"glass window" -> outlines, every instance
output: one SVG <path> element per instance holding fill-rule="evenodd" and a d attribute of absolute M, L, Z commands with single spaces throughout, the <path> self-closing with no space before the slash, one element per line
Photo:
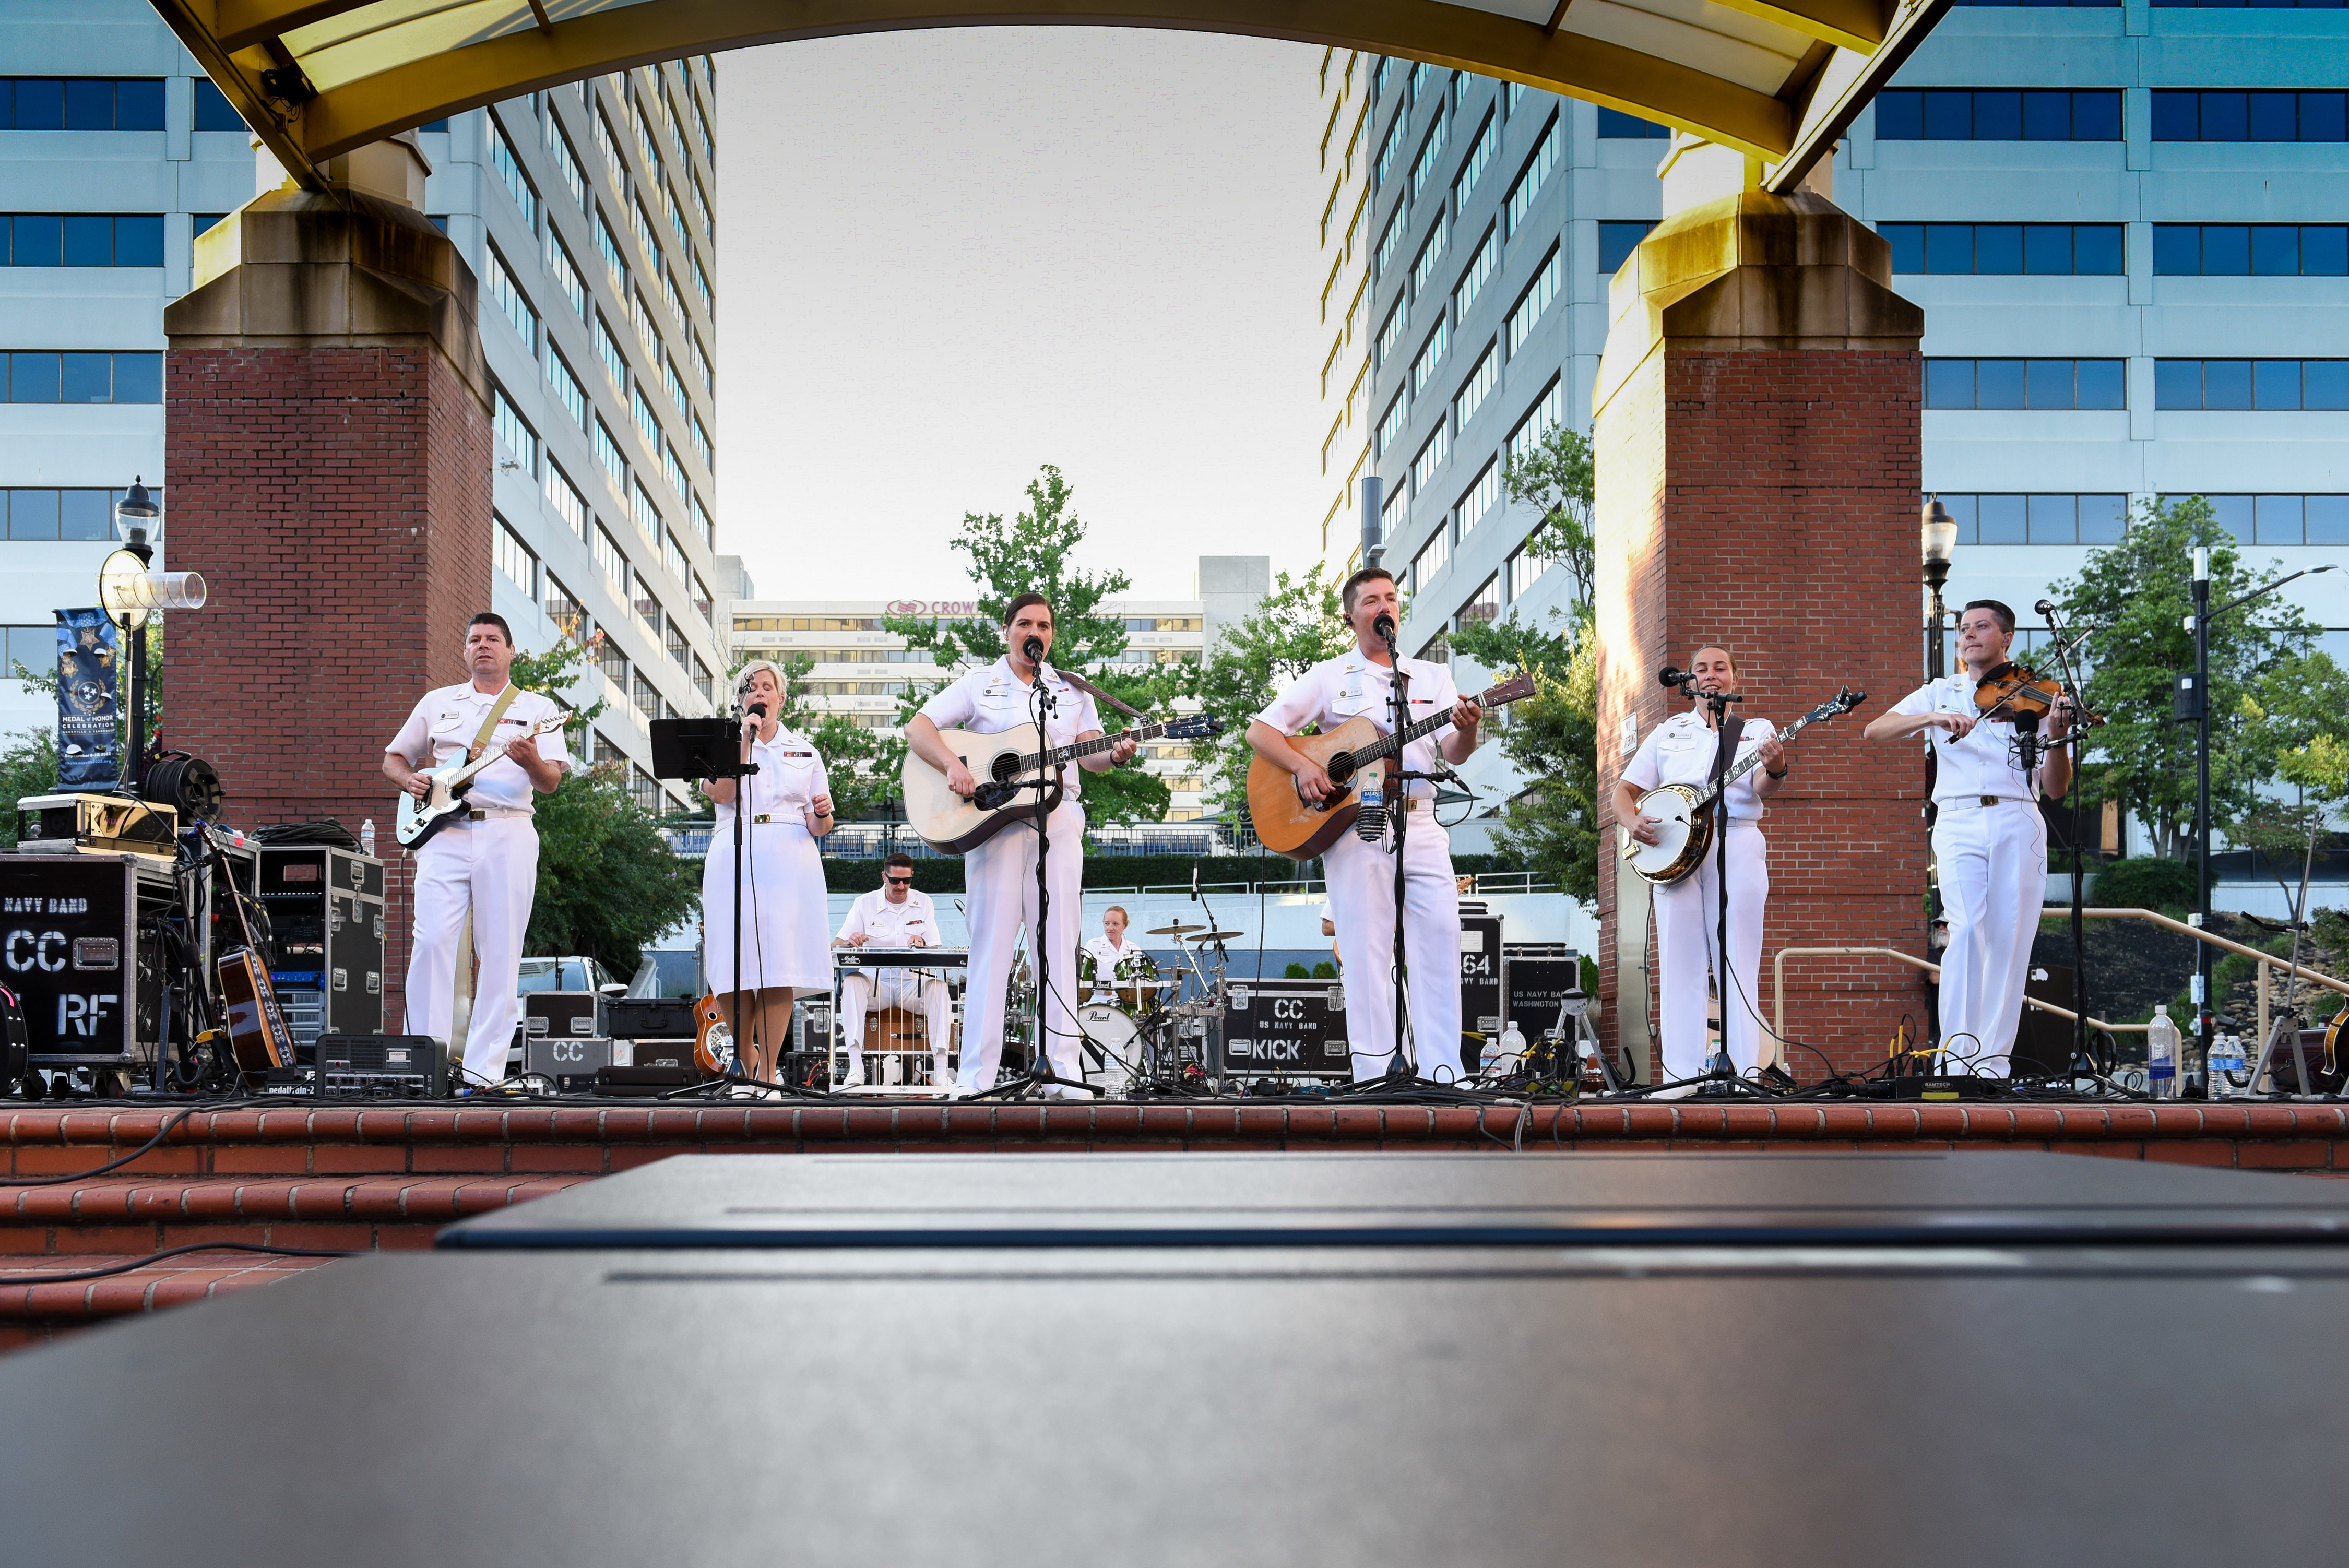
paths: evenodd
<path fill-rule="evenodd" d="M 2028 542 L 2027 499 L 2022 495 L 1985 495 L 1978 498 L 1979 542 L 1985 544 L 2023 543 Z"/>
<path fill-rule="evenodd" d="M 2297 94 L 2290 91 L 2264 91 L 2248 93 L 2248 139 L 2254 141 L 2295 141 L 2299 139 Z"/>
<path fill-rule="evenodd" d="M 1918 89 L 1890 88 L 1878 93 L 1874 105 L 1876 135 L 1881 139 L 1920 139 L 1923 136 L 1923 93 Z"/>
<path fill-rule="evenodd" d="M 26 267 L 55 267 L 62 264 L 63 218 L 55 214 L 16 214 L 12 221 L 13 240 L 12 264 Z"/>
<path fill-rule="evenodd" d="M 2056 224 L 2033 224 L 2024 226 L 2024 272 L 2033 274 L 2070 274 L 2074 272 L 2072 233 L 2071 226 Z"/>
<path fill-rule="evenodd" d="M 2303 510 L 2306 542 L 2313 545 L 2349 545 L 2349 495 L 2313 495 L 2306 497 Z"/>
<path fill-rule="evenodd" d="M 2122 95 L 2119 90 L 2088 90 L 2072 92 L 2072 139 L 2086 141 L 2117 141 L 2123 139 Z"/>
<path fill-rule="evenodd" d="M 62 262 L 66 267 L 109 267 L 112 262 L 112 220 L 106 215 L 74 213 L 62 216 L 63 245 Z"/>
<path fill-rule="evenodd" d="M 2120 275 L 2125 273 L 2124 244 L 2124 226 L 2116 224 L 2085 224 L 2073 227 L 2074 263 L 2075 272 L 2084 275 Z"/>
<path fill-rule="evenodd" d="M 17 129 L 65 129 L 65 111 L 64 83 L 57 79 L 18 78 L 15 83 L 13 127 Z"/>
<path fill-rule="evenodd" d="M 2303 534 L 2302 497 L 2296 495 L 2261 495 L 2254 500 L 2254 542 L 2265 544 L 2301 544 Z"/>
<path fill-rule="evenodd" d="M 244 133 L 249 129 L 216 84 L 207 76 L 194 77 L 194 129 L 201 131 L 227 131 Z"/>
<path fill-rule="evenodd" d="M 2251 362 L 2246 360 L 2211 360 L 2203 362 L 2203 407 L 2210 409 L 2240 409 L 2252 407 L 2252 382 Z"/>
<path fill-rule="evenodd" d="M 2158 141 L 2193 141 L 2199 139 L 2198 95 L 2190 91 L 2157 90 L 2152 95 L 2152 139 Z"/>
<path fill-rule="evenodd" d="M 2072 95 L 2066 91 L 2040 90 L 2024 92 L 2023 108 L 2023 139 L 2033 140 L 2063 140 L 2071 139 L 2073 113 Z"/>
<path fill-rule="evenodd" d="M 2308 142 L 2340 142 L 2349 139 L 2349 95 L 2337 90 L 2298 93 L 2298 139 Z"/>
<path fill-rule="evenodd" d="M 1632 253 L 1656 225 L 1651 222 L 1601 221 L 1599 224 L 1599 272 L 1601 276 L 1611 276 Z"/>
<path fill-rule="evenodd" d="M 56 352 L 19 351 L 10 354 L 10 401 L 16 403 L 54 403 L 59 401 L 60 356 Z"/>
<path fill-rule="evenodd" d="M 2027 497 L 2028 540 L 2033 543 L 2071 544 L 2076 541 L 2077 497 L 2071 495 L 2035 494 Z"/>
<path fill-rule="evenodd" d="M 2302 407 L 2301 389 L 2301 364 L 2297 361 L 2261 360 L 2252 363 L 2253 395 L 2252 407 L 2261 409 L 2297 409 Z"/>
<path fill-rule="evenodd" d="M 1966 90 L 1934 89 L 1924 93 L 1924 139 L 1972 139 L 1974 135 L 1973 107 L 1975 95 Z"/>
<path fill-rule="evenodd" d="M 2302 363 L 2302 407 L 2317 410 L 2333 410 L 2349 409 L 2349 360 L 2311 360 Z"/>
<path fill-rule="evenodd" d="M 1970 269 L 1955 265 L 1933 267 L 1934 271 L 1972 270 L 1986 274 L 2004 275 L 2020 274 L 2025 270 L 2024 227 L 2016 224 L 1947 225 L 1971 235 L 1974 263 Z M 1950 248 L 1953 257 L 1962 253 L 1955 243 Z"/>
<path fill-rule="evenodd" d="M 2201 229 L 2197 225 L 2158 224 L 2153 229 L 2153 252 L 2154 270 L 2157 275 L 2194 275 L 2201 273 L 2200 247 Z"/>
<path fill-rule="evenodd" d="M 2251 235 L 2251 270 L 2253 274 L 2271 276 L 2299 275 L 2301 271 L 2300 230 L 2296 225 L 2259 225 L 2252 228 Z"/>
<path fill-rule="evenodd" d="M 59 511 L 59 492 L 52 489 L 16 489 L 9 491 L 9 536 L 20 540 L 56 540 L 58 536 Z"/>
<path fill-rule="evenodd" d="M 1669 127 L 1601 106 L 1598 111 L 1598 136 L 1602 139 L 1668 139 L 1671 133 Z"/>
<path fill-rule="evenodd" d="M 117 404 L 160 404 L 162 400 L 163 355 L 160 352 L 119 352 L 113 355 L 113 401 Z"/>
<path fill-rule="evenodd" d="M 2253 498 L 2248 495 L 2211 495 L 2207 498 L 2216 519 L 2239 542 L 2251 543 L 2253 526 Z"/>
<path fill-rule="evenodd" d="M 1879 225 L 1878 232 L 1890 246 L 1892 270 L 1896 273 L 1921 273 L 1927 271 L 1926 225 L 1918 223 L 1889 223 Z"/>
<path fill-rule="evenodd" d="M 2090 494 L 2078 497 L 2078 542 L 2083 544 L 2110 544 L 2121 542 L 2126 535 L 2127 497 L 2123 494 Z"/>
<path fill-rule="evenodd" d="M 2201 379 L 2201 361 L 2163 359 L 2156 362 L 2156 407 L 2160 409 L 2199 409 L 2202 406 Z"/>
<path fill-rule="evenodd" d="M 1926 407 L 1930 408 L 1971 408 L 1975 407 L 1975 362 L 1969 359 L 1931 358 L 1926 361 Z"/>
<path fill-rule="evenodd" d="M 1979 543 L 1977 503 L 1974 496 L 1942 493 L 1940 498 L 1958 529 L 1956 542 L 1961 545 Z"/>
<path fill-rule="evenodd" d="M 2250 228 L 2245 225 L 2205 225 L 2202 229 L 2201 247 L 2202 271 L 2205 275 L 2247 275 L 2250 271 Z"/>
<path fill-rule="evenodd" d="M 2025 406 L 2033 408 L 2058 409 L 2076 407 L 2074 360 L 2054 359 L 2026 361 L 2026 390 Z"/>
<path fill-rule="evenodd" d="M 102 404 L 113 401 L 111 355 L 104 353 L 68 352 L 63 355 L 61 402 L 79 404 Z"/>
<path fill-rule="evenodd" d="M 160 214 L 121 214 L 113 218 L 113 265 L 119 267 L 159 267 L 163 264 L 162 218 Z"/>
<path fill-rule="evenodd" d="M 2248 94 L 2239 91 L 2205 91 L 2200 94 L 2200 139 L 2207 142 L 2240 142 L 2249 139 Z"/>
<path fill-rule="evenodd" d="M 2349 273 L 2349 225 L 2304 225 L 2300 232 L 2301 268 L 2303 275 L 2340 276 Z"/>
<path fill-rule="evenodd" d="M 68 78 L 64 85 L 64 129 L 71 130 L 109 130 L 115 129 L 114 81 L 108 78 Z"/>
<path fill-rule="evenodd" d="M 72 489 L 59 491 L 58 536 L 67 541 L 106 541 L 113 538 L 112 517 L 113 493 L 98 489 Z"/>
<path fill-rule="evenodd" d="M 2084 409 L 2117 409 L 2126 407 L 2125 360 L 2083 360 L 2076 362 L 2076 407 Z"/>
<path fill-rule="evenodd" d="M 1976 407 L 1982 408 L 2019 408 L 2026 407 L 2026 365 L 2022 359 L 1982 359 L 1976 363 Z"/>

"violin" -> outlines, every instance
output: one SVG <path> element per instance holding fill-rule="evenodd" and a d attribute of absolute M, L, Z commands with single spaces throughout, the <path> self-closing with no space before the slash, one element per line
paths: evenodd
<path fill-rule="evenodd" d="M 2033 728 L 2049 715 L 2064 693 L 2056 678 L 2040 676 L 2030 665 L 2005 662 L 1986 672 L 1978 684 L 1975 696 L 1979 719 L 1985 720 L 2002 716 L 2026 728 Z M 2081 709 L 2075 717 L 2085 726 L 2103 723 L 2100 717 Z"/>

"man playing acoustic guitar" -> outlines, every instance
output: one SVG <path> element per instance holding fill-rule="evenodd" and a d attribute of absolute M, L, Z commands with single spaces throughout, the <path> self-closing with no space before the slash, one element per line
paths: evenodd
<path fill-rule="evenodd" d="M 1250 725 L 1247 738 L 1258 755 L 1294 776 L 1299 793 L 1315 804 L 1345 792 L 1287 738 L 1312 724 L 1326 732 L 1360 715 L 1383 734 L 1393 734 L 1392 692 L 1395 664 L 1386 645 L 1400 608 L 1395 581 L 1383 568 L 1367 568 L 1352 574 L 1342 586 L 1342 607 L 1357 639 L 1357 649 L 1309 669 Z M 1444 1084 L 1462 1078 L 1458 900 L 1446 830 L 1434 820 L 1433 779 L 1422 776 L 1388 793 L 1390 810 L 1411 813 L 1404 841 L 1404 949 L 1409 969 L 1409 1005 L 1419 1077 Z M 1383 1075 L 1394 1054 L 1392 967 L 1394 910 L 1393 830 L 1391 820 L 1372 841 L 1347 832 L 1330 842 L 1323 856 L 1330 903 L 1340 948 L 1355 959 L 1344 989 L 1349 1035 L 1357 1080 Z M 1423 776 L 1435 773 L 1437 749 L 1451 763 L 1464 762 L 1476 748 L 1483 710 L 1458 694 L 1449 669 L 1440 663 L 1403 658 L 1413 720 L 1450 710 L 1453 723 L 1403 748 L 1402 769 Z"/>

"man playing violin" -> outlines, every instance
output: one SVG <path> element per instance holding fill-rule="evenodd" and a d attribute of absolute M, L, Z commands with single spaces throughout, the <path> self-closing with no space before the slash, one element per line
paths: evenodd
<path fill-rule="evenodd" d="M 1951 937 L 1942 958 L 1940 989 L 1940 1042 L 1951 1059 L 1984 1075 L 2006 1076 L 2022 1010 L 2032 948 L 2045 896 L 2047 829 L 2036 799 L 2064 796 L 2073 778 L 2069 748 L 2047 748 L 2033 778 L 2022 767 L 2014 714 L 2043 710 L 2039 737 L 2049 743 L 2066 736 L 2075 718 L 2068 699 L 2033 689 L 2013 696 L 2008 655 L 2015 621 L 2013 610 L 1994 599 L 1967 603 L 1958 624 L 1959 672 L 1918 689 L 1866 727 L 1866 738 L 1878 741 L 1931 735 L 1936 763 L 1932 841 L 1939 887 Z"/>

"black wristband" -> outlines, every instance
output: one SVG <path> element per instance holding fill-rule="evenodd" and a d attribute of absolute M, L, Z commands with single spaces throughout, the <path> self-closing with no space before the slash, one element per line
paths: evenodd
<path fill-rule="evenodd" d="M 1783 780 L 1791 773 L 1791 765 L 1787 769 L 1773 771 L 1765 768 L 1765 776 L 1775 780 Z"/>

